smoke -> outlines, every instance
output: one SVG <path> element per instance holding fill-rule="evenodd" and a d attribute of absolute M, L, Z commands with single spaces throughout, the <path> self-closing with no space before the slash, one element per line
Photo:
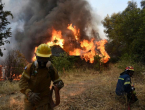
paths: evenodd
<path fill-rule="evenodd" d="M 81 40 L 86 39 L 90 39 L 90 36 L 99 38 L 97 32 L 98 30 L 96 26 L 98 24 L 99 18 L 95 17 L 95 21 L 92 12 L 92 10 L 89 4 L 86 0 L 27 0 L 21 7 L 17 7 L 17 11 L 13 12 L 12 12 L 15 18 L 13 19 L 13 23 L 18 23 L 16 24 L 15 25 L 15 29 L 13 33 L 14 34 L 16 43 L 15 42 L 16 47 L 20 49 L 23 53 L 29 62 L 31 59 L 34 53 L 34 48 L 40 44 L 43 43 L 50 41 L 52 29 L 53 28 L 57 30 L 61 30 L 63 35 L 65 39 L 68 39 L 71 33 L 67 34 L 66 33 L 68 32 L 67 29 L 68 24 L 72 24 L 76 26 L 80 31 L 80 38 Z M 20 3 L 19 0 L 14 0 Z"/>

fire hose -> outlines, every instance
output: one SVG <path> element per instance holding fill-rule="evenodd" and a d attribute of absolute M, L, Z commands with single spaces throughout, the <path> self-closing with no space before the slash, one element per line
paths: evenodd
<path fill-rule="evenodd" d="M 128 106 L 128 110 L 131 110 L 131 106 L 132 102 L 131 101 L 135 102 L 137 100 L 135 99 L 136 95 L 135 97 L 136 94 L 134 86 L 135 85 L 131 86 L 131 91 L 132 89 L 130 100 L 129 98 Z"/>
<path fill-rule="evenodd" d="M 50 93 L 50 99 L 52 108 L 53 108 L 59 105 L 60 103 L 60 97 L 59 90 L 56 86 L 52 86 Z M 55 93 L 55 104 L 53 100 L 53 99 L 52 95 L 53 97 L 53 90 Z"/>

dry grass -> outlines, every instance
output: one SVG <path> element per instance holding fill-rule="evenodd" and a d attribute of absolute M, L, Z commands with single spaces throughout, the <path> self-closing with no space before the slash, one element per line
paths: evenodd
<path fill-rule="evenodd" d="M 14 94 L 7 94 L 3 95 L 0 99 L 0 110 L 23 110 L 23 102 L 24 104 L 23 99 L 23 95 L 20 93 L 16 93 Z"/>
<path fill-rule="evenodd" d="M 4 94 L 9 94 L 13 92 L 15 92 L 19 90 L 18 81 L 15 81 L 11 82 L 8 80 L 4 81 L 1 81 L 0 84 L 0 94 L 6 93 Z"/>
<path fill-rule="evenodd" d="M 104 71 L 100 73 L 94 70 L 82 69 L 65 72 L 62 78 L 65 84 L 64 88 L 60 91 L 61 97 L 61 103 L 57 108 L 56 106 L 55 110 L 127 110 L 125 104 L 120 101 L 116 99 L 115 91 L 116 85 L 119 75 L 122 70 L 119 69 L 114 66 L 111 66 L 109 70 Z M 6 95 L 0 98 L 0 110 L 23 110 L 23 96 L 22 94 L 18 92 L 17 94 Z M 145 110 L 145 88 L 144 83 L 145 85 L 145 80 L 143 75 L 135 75 L 135 76 L 132 81 L 133 82 L 135 83 L 136 92 L 139 99 L 139 105 L 137 104 L 132 105 L 132 110 Z"/>
<path fill-rule="evenodd" d="M 68 84 L 62 91 L 62 101 L 60 105 L 55 109 L 58 110 L 127 110 L 126 103 L 122 103 L 122 99 L 121 101 L 116 99 L 115 91 L 116 85 L 119 75 L 119 74 L 123 71 L 114 66 L 112 66 L 110 70 L 103 71 L 102 73 L 92 70 L 80 70 L 77 72 L 72 72 L 75 74 L 69 74 L 66 78 L 65 76 L 64 81 L 67 85 Z M 144 88 L 145 81 L 144 83 L 145 80 L 143 75 L 135 75 L 133 79 L 132 80 L 135 84 L 137 95 L 140 101 L 139 100 L 139 104 L 136 104 L 132 105 L 132 110 L 145 110 L 145 99 L 144 95 L 145 86 Z"/>
<path fill-rule="evenodd" d="M 18 81 L 15 81 L 11 82 L 7 80 L 5 81 L 1 81 L 0 84 L 0 110 L 23 110 L 22 107 L 23 103 L 22 98 L 23 100 L 23 96 L 24 95 L 20 94 L 19 90 Z"/>

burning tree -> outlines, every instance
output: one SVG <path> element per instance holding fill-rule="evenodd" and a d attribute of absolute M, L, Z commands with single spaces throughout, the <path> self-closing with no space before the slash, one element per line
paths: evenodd
<path fill-rule="evenodd" d="M 14 75 L 15 77 L 21 75 L 22 72 L 25 65 L 27 65 L 28 62 L 27 61 L 22 53 L 18 50 L 12 50 L 11 52 L 10 50 L 4 62 L 3 63 L 4 67 L 5 65 L 6 73 L 6 77 L 12 80 Z"/>

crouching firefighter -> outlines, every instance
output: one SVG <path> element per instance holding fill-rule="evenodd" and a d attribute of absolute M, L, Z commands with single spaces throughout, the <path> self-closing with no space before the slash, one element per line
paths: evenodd
<path fill-rule="evenodd" d="M 131 66 L 127 66 L 129 67 L 126 67 L 125 71 L 121 73 L 119 78 L 118 81 L 116 88 L 116 94 L 119 96 L 125 96 L 127 98 L 127 102 L 129 103 L 133 103 L 138 100 L 136 96 L 136 94 L 134 86 L 131 86 L 131 78 L 134 72 L 134 68 Z"/>
<path fill-rule="evenodd" d="M 32 63 L 29 63 L 25 68 L 22 74 L 22 76 L 19 82 L 20 92 L 24 94 L 25 94 L 24 103 L 24 110 L 51 110 L 60 103 L 60 100 L 59 91 L 64 85 L 63 81 L 61 80 L 55 68 L 51 63 L 50 59 L 51 53 L 51 48 L 46 44 L 42 44 L 38 46 L 36 53 L 36 58 L 37 60 Z M 56 99 L 55 104 L 52 99 L 52 95 L 53 90 L 55 91 L 55 95 Z M 50 89 L 51 81 L 53 81 L 53 86 L 51 90 Z"/>

